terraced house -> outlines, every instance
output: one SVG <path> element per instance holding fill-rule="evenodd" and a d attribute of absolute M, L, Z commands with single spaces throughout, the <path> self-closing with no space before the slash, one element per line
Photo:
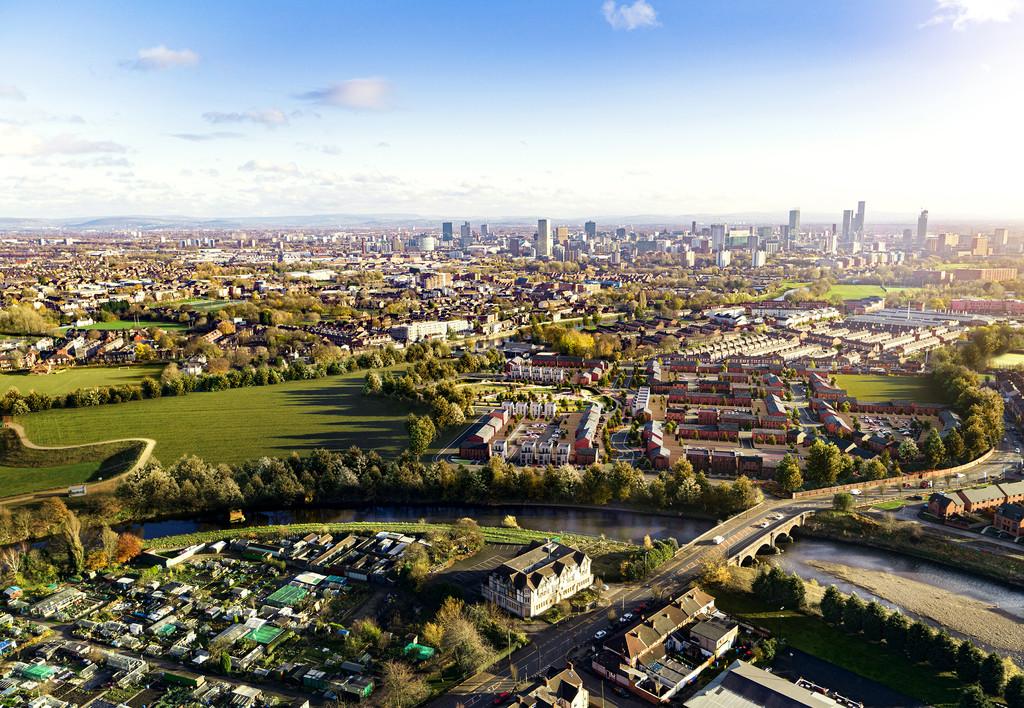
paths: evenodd
<path fill-rule="evenodd" d="M 552 541 L 534 544 L 524 553 L 505 562 L 490 574 L 482 589 L 483 597 L 515 615 L 526 618 L 540 615 L 559 602 L 593 585 L 591 559 L 583 551 Z"/>

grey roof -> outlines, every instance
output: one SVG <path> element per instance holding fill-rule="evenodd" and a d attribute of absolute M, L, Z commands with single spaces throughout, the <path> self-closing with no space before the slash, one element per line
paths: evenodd
<path fill-rule="evenodd" d="M 736 659 L 727 670 L 723 672 L 704 688 L 683 704 L 688 708 L 783 708 L 839 706 L 840 704 L 827 696 L 809 691 L 794 684 L 783 678 Z"/>

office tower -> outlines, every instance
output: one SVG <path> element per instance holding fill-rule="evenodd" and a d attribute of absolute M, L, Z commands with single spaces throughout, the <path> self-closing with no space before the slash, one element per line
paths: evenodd
<path fill-rule="evenodd" d="M 557 226 L 555 232 L 555 240 L 559 243 L 564 244 L 568 242 L 569 238 L 569 231 L 568 227 L 564 226 Z"/>
<path fill-rule="evenodd" d="M 692 250 L 688 249 L 682 252 L 682 258 L 683 264 L 687 267 L 694 267 L 696 262 L 695 255 L 697 254 Z"/>
<path fill-rule="evenodd" d="M 423 252 L 434 252 L 436 245 L 436 241 L 434 237 L 429 235 L 422 235 L 420 238 L 420 250 Z"/>
<path fill-rule="evenodd" d="M 765 250 L 757 250 L 752 252 L 751 257 L 751 263 L 752 267 L 757 268 L 763 267 L 766 263 L 767 255 Z"/>
<path fill-rule="evenodd" d="M 731 263 L 731 253 L 728 249 L 719 250 L 716 256 L 716 265 L 720 268 L 727 268 Z"/>
<path fill-rule="evenodd" d="M 453 239 L 453 222 L 443 222 L 442 227 L 442 240 L 449 242 Z"/>
<path fill-rule="evenodd" d="M 480 237 L 482 241 L 487 238 L 489 234 L 489 229 L 488 224 L 480 224 Z"/>
<path fill-rule="evenodd" d="M 627 232 L 624 227 L 620 227 L 615 230 L 616 240 L 625 240 Z"/>
<path fill-rule="evenodd" d="M 852 240 L 852 230 L 853 210 L 843 210 L 842 242 L 844 245 L 849 244 Z"/>
<path fill-rule="evenodd" d="M 972 238 L 971 247 L 971 255 L 976 256 L 987 256 L 989 253 L 989 249 L 988 236 L 984 234 L 977 234 Z"/>
<path fill-rule="evenodd" d="M 911 248 L 913 245 L 914 234 L 913 230 L 909 228 L 905 228 L 903 231 L 903 247 L 907 249 Z"/>
<path fill-rule="evenodd" d="M 460 245 L 463 249 L 469 247 L 473 242 L 472 231 L 470 223 L 467 221 L 460 226 Z"/>
<path fill-rule="evenodd" d="M 691 223 L 691 227 L 690 234 L 692 235 L 696 235 L 697 233 L 697 223 L 694 219 Z"/>
<path fill-rule="evenodd" d="M 923 248 L 927 240 L 928 220 L 928 210 L 922 210 L 917 223 L 917 242 L 916 244 L 918 248 Z"/>
<path fill-rule="evenodd" d="M 536 256 L 550 258 L 552 254 L 552 237 L 550 223 L 549 219 L 538 219 L 536 246 Z"/>
<path fill-rule="evenodd" d="M 853 225 L 853 231 L 857 240 L 861 240 L 863 238 L 865 226 L 865 215 L 866 205 L 865 201 L 859 201 L 858 203 Z"/>
<path fill-rule="evenodd" d="M 795 238 L 800 231 L 801 227 L 801 214 L 800 209 L 793 209 L 789 211 L 789 217 L 788 226 L 791 238 Z"/>
<path fill-rule="evenodd" d="M 758 250 L 760 242 L 759 237 L 755 235 L 749 235 L 747 241 L 747 248 L 752 254 Z"/>
<path fill-rule="evenodd" d="M 593 221 L 587 221 L 584 228 L 587 239 L 593 241 L 596 237 L 596 223 Z"/>
<path fill-rule="evenodd" d="M 711 231 L 712 249 L 715 251 L 721 251 L 725 247 L 726 229 L 726 225 L 722 224 L 711 224 Z"/>
<path fill-rule="evenodd" d="M 992 241 L 994 245 L 1004 250 L 1008 245 L 1008 228 L 995 228 Z"/>
<path fill-rule="evenodd" d="M 835 225 L 833 225 L 833 229 L 831 233 L 825 234 L 824 241 L 824 252 L 829 255 L 835 255 L 838 249 L 837 238 L 835 230 Z"/>
<path fill-rule="evenodd" d="M 763 226 L 757 228 L 756 232 L 758 237 L 761 241 L 765 241 L 772 237 L 774 231 L 773 227 L 769 226 Z"/>

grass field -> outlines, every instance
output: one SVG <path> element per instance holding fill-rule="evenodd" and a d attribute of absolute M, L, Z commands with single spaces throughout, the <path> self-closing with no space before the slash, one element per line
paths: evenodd
<path fill-rule="evenodd" d="M 26 493 L 68 486 L 110 477 L 125 471 L 134 463 L 142 449 L 142 443 L 130 442 L 107 443 L 60 450 L 44 450 L 24 447 L 13 430 L 4 427 L 0 432 L 0 497 L 8 497 Z"/>
<path fill-rule="evenodd" d="M 925 403 L 944 403 L 941 393 L 935 386 L 929 377 L 923 376 L 850 375 L 835 375 L 836 383 L 860 400 L 871 401 L 910 400 Z"/>
<path fill-rule="evenodd" d="M 76 368 L 45 375 L 37 375 L 17 373 L 0 374 L 0 393 L 14 387 L 24 394 L 32 390 L 49 395 L 65 394 L 80 388 L 84 388 L 137 383 L 147 376 L 158 378 L 164 365 L 145 365 L 127 367 L 90 367 Z"/>
<path fill-rule="evenodd" d="M 830 662 L 904 694 L 920 699 L 928 705 L 939 706 L 957 706 L 960 683 L 956 677 L 948 673 L 936 674 L 931 668 L 913 664 L 902 655 L 891 652 L 883 645 L 872 643 L 860 637 L 854 637 L 825 623 L 817 616 L 789 610 L 782 611 L 770 609 L 750 595 L 715 591 L 716 605 L 726 613 L 781 635 L 788 644 L 807 653 Z"/>
<path fill-rule="evenodd" d="M 877 285 L 863 284 L 834 284 L 826 294 L 826 298 L 835 295 L 839 295 L 843 300 L 857 299 L 875 296 L 883 297 L 889 292 L 896 292 L 911 289 L 911 288 L 895 286 L 889 287 L 885 287 Z"/>
<path fill-rule="evenodd" d="M 186 325 L 177 322 L 140 320 L 139 322 L 124 320 L 116 320 L 107 322 L 99 322 L 80 328 L 86 330 L 126 330 L 136 328 L 147 328 L 156 327 L 168 331 L 182 331 L 186 329 Z"/>
<path fill-rule="evenodd" d="M 995 357 L 990 364 L 994 368 L 1011 368 L 1024 365 L 1024 353 L 1018 352 L 1008 352 Z"/>
<path fill-rule="evenodd" d="M 187 396 L 138 401 L 81 409 L 60 409 L 31 414 L 19 418 L 30 440 L 40 445 L 70 445 L 124 437 L 143 437 L 157 440 L 154 455 L 166 465 L 187 454 L 195 454 L 211 462 L 235 463 L 263 456 L 283 456 L 295 451 L 302 453 L 318 448 L 344 449 L 354 444 L 388 456 L 396 454 L 407 445 L 405 419 L 411 409 L 402 402 L 380 397 L 363 397 L 364 371 L 316 380 L 291 382 L 272 386 L 244 388 L 212 393 L 194 393 Z"/>

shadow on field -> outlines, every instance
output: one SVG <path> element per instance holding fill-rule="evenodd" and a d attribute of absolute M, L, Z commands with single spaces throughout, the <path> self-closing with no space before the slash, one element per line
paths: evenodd
<path fill-rule="evenodd" d="M 287 407 L 288 415 L 297 414 L 322 416 L 313 426 L 321 429 L 297 434 L 281 433 L 273 436 L 282 441 L 281 449 L 309 450 L 318 448 L 345 449 L 353 445 L 390 455 L 395 454 L 407 445 L 405 418 L 411 412 L 421 410 L 404 402 L 382 397 L 363 396 L 363 378 L 349 378 L 330 382 L 314 388 L 285 390 L 281 392 L 284 398 L 282 405 Z"/>

